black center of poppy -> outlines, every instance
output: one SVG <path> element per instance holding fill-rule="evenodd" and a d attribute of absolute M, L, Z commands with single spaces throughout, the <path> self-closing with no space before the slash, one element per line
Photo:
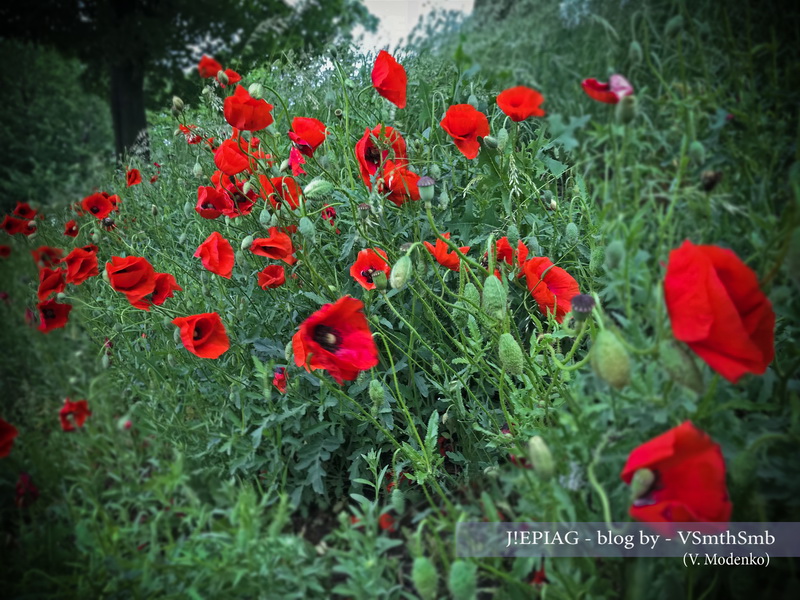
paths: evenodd
<path fill-rule="evenodd" d="M 91 212 L 95 214 L 99 212 L 99 210 L 100 210 L 98 206 L 92 206 L 90 209 Z"/>
<path fill-rule="evenodd" d="M 364 277 L 367 282 L 371 284 L 374 283 L 373 280 L 373 276 L 377 270 L 375 268 L 371 267 L 367 269 L 362 271 L 361 272 L 361 276 Z"/>
<path fill-rule="evenodd" d="M 203 333 L 200 329 L 200 328 L 196 326 L 193 332 L 193 340 L 196 341 L 200 339 L 203 335 Z"/>
<path fill-rule="evenodd" d="M 212 204 L 213 203 L 208 202 L 205 202 L 201 207 L 201 208 L 206 209 L 212 209 L 216 207 Z"/>
<path fill-rule="evenodd" d="M 366 160 L 372 163 L 376 164 L 380 164 L 380 153 L 378 149 L 374 146 L 368 146 L 365 152 L 365 156 Z"/>
<path fill-rule="evenodd" d="M 41 312 L 45 320 L 47 320 L 54 319 L 56 316 L 55 311 L 51 309 L 45 309 Z"/>
<path fill-rule="evenodd" d="M 107 217 L 103 219 L 103 225 L 106 227 L 111 227 L 114 225 L 114 221 L 111 217 Z"/>
<path fill-rule="evenodd" d="M 324 325 L 319 325 L 315 327 L 313 335 L 313 340 L 321 346 L 325 350 L 334 354 L 339 349 L 342 341 L 337 332 L 331 327 Z"/>

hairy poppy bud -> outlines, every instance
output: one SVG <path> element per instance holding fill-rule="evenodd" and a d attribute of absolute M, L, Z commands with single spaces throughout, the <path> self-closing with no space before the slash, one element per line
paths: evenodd
<path fill-rule="evenodd" d="M 618 390 L 624 387 L 630 382 L 630 372 L 631 368 L 629 356 L 625 348 L 615 334 L 609 330 L 602 330 L 598 334 L 590 351 L 592 366 L 599 377 Z"/>
<path fill-rule="evenodd" d="M 558 204 L 556 200 L 554 199 L 552 199 L 549 204 L 549 207 L 548 205 L 549 210 L 554 211 L 558 209 Z"/>
<path fill-rule="evenodd" d="M 705 148 L 701 142 L 697 140 L 693 140 L 689 146 L 688 150 L 688 154 L 690 158 L 695 164 L 702 165 L 705 161 L 706 151 L 705 153 Z"/>
<path fill-rule="evenodd" d="M 254 239 L 253 235 L 247 235 L 242 241 L 240 245 L 240 249 L 243 251 L 249 249 L 253 243 Z"/>
<path fill-rule="evenodd" d="M 414 560 L 412 571 L 412 580 L 417 591 L 423 600 L 432 600 L 437 596 L 438 582 L 438 574 L 436 569 L 432 562 L 426 557 L 419 557 Z"/>
<path fill-rule="evenodd" d="M 538 435 L 531 438 L 528 443 L 528 456 L 533 468 L 540 476 L 545 481 L 551 479 L 554 473 L 554 463 L 552 455 L 548 447 L 542 438 Z"/>
<path fill-rule="evenodd" d="M 314 225 L 312 221 L 307 217 L 302 217 L 298 224 L 298 230 L 303 237 L 309 238 L 314 236 L 316 230 Z"/>
<path fill-rule="evenodd" d="M 684 345 L 672 340 L 664 340 L 659 345 L 659 357 L 663 366 L 673 380 L 698 394 L 702 394 L 704 389 L 702 374 L 696 364 L 686 350 Z"/>
<path fill-rule="evenodd" d="M 251 84 L 248 88 L 248 92 L 252 98 L 256 99 L 260 99 L 263 94 L 263 88 L 262 84 L 256 82 Z"/>
<path fill-rule="evenodd" d="M 172 106 L 173 110 L 179 113 L 183 111 L 184 109 L 184 104 L 183 100 L 179 97 L 177 96 L 173 96 L 172 101 Z"/>
<path fill-rule="evenodd" d="M 287 171 L 289 167 L 289 160 L 285 158 L 280 165 L 279 170 L 281 172 Z"/>
<path fill-rule="evenodd" d="M 101 365 L 103 369 L 108 369 L 110 365 L 110 358 L 108 354 L 104 353 L 102 356 L 101 361 Z"/>
<path fill-rule="evenodd" d="M 403 493 L 399 488 L 399 486 L 395 485 L 392 490 L 390 499 L 393 509 L 399 514 L 403 514 L 405 509 L 405 497 Z"/>
<path fill-rule="evenodd" d="M 638 101 L 634 95 L 627 95 L 622 97 L 615 107 L 615 117 L 617 121 L 622 124 L 628 124 L 638 115 Z"/>
<path fill-rule="evenodd" d="M 624 263 L 626 256 L 626 251 L 624 243 L 622 240 L 614 240 L 605 248 L 605 267 L 608 272 L 616 269 Z"/>
<path fill-rule="evenodd" d="M 502 282 L 493 274 L 486 278 L 483 287 L 482 309 L 490 316 L 499 320 L 505 317 L 507 306 L 507 294 Z"/>
<path fill-rule="evenodd" d="M 439 205 L 442 210 L 444 210 L 448 207 L 450 198 L 446 188 L 443 188 L 439 196 Z"/>
<path fill-rule="evenodd" d="M 655 474 L 652 470 L 645 468 L 637 470 L 634 474 L 631 481 L 630 488 L 631 494 L 634 501 L 648 494 L 651 489 L 656 478 Z"/>
<path fill-rule="evenodd" d="M 333 185 L 331 182 L 321 179 L 314 179 L 306 185 L 303 190 L 303 194 L 310 199 L 316 199 L 326 197 L 333 189 Z"/>
<path fill-rule="evenodd" d="M 390 284 L 393 289 L 398 289 L 407 283 L 413 271 L 412 261 L 408 255 L 403 255 L 395 264 L 392 269 L 390 275 Z"/>
<path fill-rule="evenodd" d="M 636 40 L 632 40 L 629 47 L 629 59 L 632 63 L 636 65 L 641 63 L 643 59 L 643 51 L 640 43 Z"/>
<path fill-rule="evenodd" d="M 436 164 L 435 164 L 430 167 L 429 172 L 430 176 L 435 180 L 438 180 L 441 176 L 441 168 Z"/>
<path fill-rule="evenodd" d="M 577 225 L 573 222 L 569 222 L 565 229 L 565 238 L 568 244 L 575 244 L 578 240 L 579 233 Z"/>
<path fill-rule="evenodd" d="M 433 200 L 435 183 L 434 179 L 429 176 L 424 176 L 418 179 L 417 184 L 421 198 L 424 202 L 429 203 Z"/>
<path fill-rule="evenodd" d="M 98 231 L 93 231 L 90 236 L 92 243 L 97 244 L 102 240 L 102 234 Z M 31 237 L 33 236 L 29 236 L 29 240 Z"/>
<path fill-rule="evenodd" d="M 463 296 L 465 300 L 477 306 L 481 306 L 481 300 L 480 293 L 475 285 L 471 281 L 465 285 L 463 292 Z"/>
<path fill-rule="evenodd" d="M 467 103 L 477 110 L 479 106 L 478 103 L 479 102 L 477 97 L 475 94 L 471 94 L 468 98 Z"/>
<path fill-rule="evenodd" d="M 503 333 L 500 337 L 498 346 L 500 363 L 503 369 L 508 373 L 512 375 L 521 375 L 523 371 L 524 361 L 523 353 L 519 345 L 513 336 L 509 333 Z"/>
<path fill-rule="evenodd" d="M 152 204 L 151 207 L 151 213 L 154 217 L 158 215 L 158 207 L 154 204 Z"/>
<path fill-rule="evenodd" d="M 507 144 L 509 138 L 509 134 L 507 128 L 501 128 L 497 133 L 497 140 L 498 148 L 501 152 L 504 150 Z"/>
<path fill-rule="evenodd" d="M 477 568 L 474 564 L 464 560 L 457 560 L 451 564 L 448 582 L 448 589 L 455 600 L 475 600 L 477 592 L 477 583 L 476 572 Z"/>
<path fill-rule="evenodd" d="M 219 70 L 216 76 L 217 81 L 223 86 L 227 86 L 229 83 L 229 78 L 227 74 L 222 70 Z"/>
<path fill-rule="evenodd" d="M 287 343 L 284 350 L 284 357 L 288 364 L 289 361 L 290 363 L 293 356 L 293 343 L 291 339 L 287 342 Z"/>
<path fill-rule="evenodd" d="M 493 136 L 484 136 L 483 141 L 484 145 L 489 148 L 494 149 L 498 148 L 499 144 L 498 139 Z"/>
<path fill-rule="evenodd" d="M 253 182 L 249 179 L 243 184 L 242 189 L 242 193 L 246 196 L 251 192 L 254 186 Z"/>
<path fill-rule="evenodd" d="M 383 404 L 385 398 L 385 394 L 383 386 L 380 381 L 374 379 L 370 381 L 368 391 L 369 397 L 373 404 Z"/>
<path fill-rule="evenodd" d="M 203 176 L 203 169 L 198 160 L 193 167 L 192 171 L 193 175 L 197 178 L 202 178 Z"/>
<path fill-rule="evenodd" d="M 386 275 L 383 271 L 376 271 L 372 276 L 373 282 L 376 290 L 382 291 L 386 290 L 388 282 Z"/>
<path fill-rule="evenodd" d="M 264 208 L 259 215 L 259 223 L 263 226 L 268 226 L 271 218 L 272 214 L 268 208 Z"/>
<path fill-rule="evenodd" d="M 194 206 L 190 201 L 185 202 L 185 203 L 183 207 L 183 211 L 186 217 L 191 218 L 195 212 L 194 207 Z"/>

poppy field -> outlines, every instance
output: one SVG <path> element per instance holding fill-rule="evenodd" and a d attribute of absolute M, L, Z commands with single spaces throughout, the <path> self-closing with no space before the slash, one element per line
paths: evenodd
<path fill-rule="evenodd" d="M 749 38 L 727 34 L 717 7 L 694 15 L 677 2 L 660 11 L 614 14 L 569 30 L 583 44 L 542 47 L 535 75 L 500 64 L 493 75 L 477 63 L 478 45 L 367 53 L 336 47 L 304 67 L 278 59 L 243 73 L 205 54 L 192 72 L 198 92 L 150 115 L 149 150 L 131 151 L 111 175 L 87 182 L 84 197 L 16 200 L 0 223 L 0 315 L 3 321 L 2 404 L 0 408 L 0 509 L 3 586 L 11 598 L 681 598 L 777 597 L 799 588 L 796 558 L 775 558 L 768 568 L 685 565 L 680 559 L 457 558 L 454 531 L 458 522 L 728 522 L 800 520 L 800 405 L 799 352 L 800 182 L 797 142 L 798 63 L 755 25 Z M 593 39 L 603 39 L 607 52 L 591 51 Z"/>

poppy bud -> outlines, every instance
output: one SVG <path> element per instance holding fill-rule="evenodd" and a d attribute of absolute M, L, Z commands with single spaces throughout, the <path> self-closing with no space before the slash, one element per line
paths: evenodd
<path fill-rule="evenodd" d="M 420 197 L 427 205 L 433 200 L 435 183 L 434 179 L 429 176 L 422 176 L 417 182 L 418 190 L 419 188 Z"/>
<path fill-rule="evenodd" d="M 702 143 L 697 140 L 693 140 L 689 146 L 688 150 L 688 154 L 690 158 L 695 164 L 702 165 L 705 161 L 705 149 Z"/>
<path fill-rule="evenodd" d="M 438 574 L 436 569 L 432 562 L 426 557 L 419 557 L 414 560 L 412 571 L 412 580 L 417 591 L 423 600 L 432 600 L 436 597 L 438 586 Z"/>
<path fill-rule="evenodd" d="M 516 247 L 519 240 L 519 231 L 517 227 L 513 224 L 508 226 L 506 232 L 506 236 L 509 242 L 512 247 Z"/>
<path fill-rule="evenodd" d="M 285 158 L 280 165 L 279 170 L 281 172 L 287 171 L 289 167 L 289 160 Z"/>
<path fill-rule="evenodd" d="M 474 94 L 470 94 L 468 98 L 467 103 L 477 110 L 479 108 L 478 103 L 478 99 Z"/>
<path fill-rule="evenodd" d="M 628 124 L 638 115 L 638 101 L 634 95 L 624 95 L 617 104 L 615 110 L 615 117 L 618 122 L 622 124 Z"/>
<path fill-rule="evenodd" d="M 390 499 L 393 509 L 399 514 L 403 514 L 405 507 L 405 498 L 403 493 L 396 484 L 392 490 Z"/>
<path fill-rule="evenodd" d="M 549 210 L 554 211 L 558 209 L 558 204 L 556 200 L 554 199 L 552 199 L 549 204 L 549 207 L 548 205 Z"/>
<path fill-rule="evenodd" d="M 251 192 L 253 188 L 253 185 L 252 181 L 248 179 L 243 185 L 242 189 L 242 193 L 246 196 Z"/>
<path fill-rule="evenodd" d="M 577 242 L 579 233 L 577 225 L 573 222 L 570 222 L 565 229 L 565 236 L 567 243 L 571 244 L 575 244 Z"/>
<path fill-rule="evenodd" d="M 507 305 L 507 294 L 502 282 L 492 273 L 486 279 L 483 286 L 483 290 L 482 307 L 485 313 L 494 318 L 500 320 L 505 317 Z"/>
<path fill-rule="evenodd" d="M 305 186 L 303 193 L 307 198 L 314 199 L 321 198 L 327 196 L 333 189 L 333 185 L 331 182 L 321 179 L 314 179 Z"/>
<path fill-rule="evenodd" d="M 498 148 L 499 144 L 498 139 L 492 136 L 487 136 L 483 138 L 483 142 L 485 146 L 489 148 L 494 149 Z"/>
<path fill-rule="evenodd" d="M 435 180 L 438 180 L 441 176 L 441 168 L 436 164 L 435 164 L 430 167 L 429 172 L 430 176 Z"/>
<path fill-rule="evenodd" d="M 477 306 L 481 306 L 481 301 L 480 294 L 475 285 L 471 281 L 464 286 L 463 295 L 464 299 L 473 304 Z"/>
<path fill-rule="evenodd" d="M 391 271 L 389 280 L 392 288 L 394 289 L 398 289 L 407 283 L 413 271 L 412 261 L 408 255 L 403 255 L 394 265 Z"/>
<path fill-rule="evenodd" d="M 56 294 L 56 299 L 59 301 L 64 301 L 66 297 L 67 297 L 65 293 L 61 292 L 60 292 Z"/>
<path fill-rule="evenodd" d="M 631 494 L 634 501 L 646 495 L 651 489 L 656 478 L 655 474 L 652 470 L 645 468 L 637 470 L 634 474 L 631 481 L 630 488 Z"/>
<path fill-rule="evenodd" d="M 248 88 L 248 92 L 252 98 L 256 99 L 260 99 L 263 94 L 263 86 L 258 82 L 251 84 Z"/>
<path fill-rule="evenodd" d="M 630 382 L 630 361 L 627 351 L 615 334 L 609 330 L 602 330 L 598 334 L 590 351 L 592 366 L 599 377 L 618 390 L 624 387 Z"/>
<path fill-rule="evenodd" d="M 307 217 L 302 217 L 298 224 L 298 230 L 303 237 L 309 238 L 313 237 L 316 231 L 314 223 Z"/>
<path fill-rule="evenodd" d="M 102 356 L 101 360 L 101 364 L 103 369 L 108 369 L 110 365 L 110 359 L 108 355 L 104 353 Z"/>
<path fill-rule="evenodd" d="M 184 213 L 187 218 L 191 218 L 195 212 L 194 207 L 191 202 L 187 201 L 184 205 L 183 210 Z"/>
<path fill-rule="evenodd" d="M 356 89 L 357 85 L 353 79 L 349 78 L 346 78 L 344 82 L 345 86 L 351 89 Z"/>
<path fill-rule="evenodd" d="M 264 208 L 259 215 L 259 223 L 263 226 L 268 226 L 272 215 L 268 208 Z"/>
<path fill-rule="evenodd" d="M 184 109 L 184 103 L 181 98 L 177 96 L 173 96 L 172 101 L 172 107 L 175 112 L 181 113 Z"/>
<path fill-rule="evenodd" d="M 608 272 L 616 269 L 625 262 L 626 255 L 626 251 L 624 243 L 622 240 L 614 240 L 605 248 L 605 267 Z"/>
<path fill-rule="evenodd" d="M 229 78 L 226 73 L 222 70 L 219 70 L 216 76 L 217 81 L 223 86 L 227 86 L 229 83 Z"/>
<path fill-rule="evenodd" d="M 179 244 L 183 244 L 186 240 L 187 239 L 187 235 L 186 232 L 184 232 L 179 236 L 178 240 Z"/>
<path fill-rule="evenodd" d="M 507 128 L 501 128 L 497 133 L 497 140 L 498 148 L 501 152 L 504 150 L 507 144 L 509 138 L 509 134 Z"/>
<path fill-rule="evenodd" d="M 203 169 L 198 160 L 195 164 L 192 169 L 193 175 L 197 178 L 202 178 L 203 176 Z"/>
<path fill-rule="evenodd" d="M 293 355 L 293 341 L 290 339 L 288 343 L 286 345 L 284 351 L 284 356 L 287 362 L 287 363 L 292 361 L 291 360 Z"/>
<path fill-rule="evenodd" d="M 152 204 L 151 207 L 151 213 L 154 217 L 158 215 L 158 207 L 154 204 Z"/>
<path fill-rule="evenodd" d="M 383 404 L 385 398 L 385 394 L 383 386 L 380 381 L 374 379 L 370 381 L 368 391 L 369 397 L 373 404 Z"/>
<path fill-rule="evenodd" d="M 639 42 L 635 40 L 632 40 L 629 49 L 629 59 L 634 65 L 641 63 L 643 58 L 643 51 L 641 46 Z"/>
<path fill-rule="evenodd" d="M 240 249 L 243 251 L 246 250 L 250 248 L 252 244 L 254 239 L 253 235 L 249 235 L 243 239 L 240 245 Z"/>
<path fill-rule="evenodd" d="M 694 361 L 687 352 L 684 345 L 674 340 L 664 340 L 659 345 L 659 356 L 662 365 L 673 380 L 698 394 L 702 394 L 704 390 L 702 374 Z"/>
<path fill-rule="evenodd" d="M 452 596 L 456 600 L 473 600 L 476 598 L 477 590 L 476 566 L 472 563 L 464 560 L 457 560 L 451 564 L 448 582 L 448 588 Z"/>
<path fill-rule="evenodd" d="M 446 188 L 444 188 L 440 194 L 439 199 L 439 205 L 442 210 L 446 209 L 448 207 L 450 198 Z"/>
<path fill-rule="evenodd" d="M 173 333 L 173 339 L 176 344 L 180 342 L 181 340 L 181 331 L 179 327 L 176 327 L 176 328 Z M 205 296 L 208 293 L 204 293 Z"/>
<path fill-rule="evenodd" d="M 554 463 L 552 455 L 548 447 L 542 438 L 538 435 L 531 438 L 528 443 L 528 456 L 534 470 L 539 474 L 542 479 L 546 481 L 552 478 L 554 471 Z"/>
<path fill-rule="evenodd" d="M 279 223 L 278 218 L 276 214 L 271 214 L 270 217 L 269 226 L 272 227 L 277 227 Z"/>
<path fill-rule="evenodd" d="M 388 285 L 388 281 L 386 275 L 383 271 L 378 271 L 373 274 L 372 277 L 375 288 L 380 291 L 385 291 Z"/>
<path fill-rule="evenodd" d="M 512 375 L 521 375 L 523 371 L 524 359 L 522 351 L 519 345 L 513 336 L 509 333 L 504 333 L 500 336 L 499 343 L 499 357 L 502 368 L 508 373 Z"/>

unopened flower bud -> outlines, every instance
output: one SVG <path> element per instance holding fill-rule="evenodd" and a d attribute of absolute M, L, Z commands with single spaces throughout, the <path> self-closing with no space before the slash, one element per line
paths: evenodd
<path fill-rule="evenodd" d="M 437 165 L 439 164 L 434 164 L 430 167 L 429 172 L 430 175 L 434 180 L 438 180 L 441 176 L 441 168 Z"/>
<path fill-rule="evenodd" d="M 676 15 L 669 20 L 665 25 L 664 34 L 665 37 L 670 37 L 678 32 L 682 29 L 683 25 L 683 15 Z"/>
<path fill-rule="evenodd" d="M 664 340 L 659 345 L 659 357 L 662 365 L 674 381 L 698 394 L 703 394 L 704 388 L 702 375 L 697 365 L 688 352 L 683 344 L 673 340 Z"/>
<path fill-rule="evenodd" d="M 403 514 L 405 510 L 406 503 L 405 502 L 405 496 L 398 486 L 396 484 L 392 490 L 390 499 L 393 509 L 399 514 Z"/>
<path fill-rule="evenodd" d="M 393 289 L 398 289 L 407 283 L 413 271 L 412 261 L 408 255 L 403 255 L 395 264 L 392 269 L 390 275 L 390 284 Z"/>
<path fill-rule="evenodd" d="M 565 229 L 565 238 L 568 244 L 574 244 L 578 241 L 579 231 L 577 225 L 573 222 L 569 222 Z"/>
<path fill-rule="evenodd" d="M 485 146 L 489 148 L 494 149 L 498 148 L 499 144 L 497 138 L 492 136 L 487 136 L 483 138 L 483 142 Z"/>
<path fill-rule="evenodd" d="M 216 76 L 217 81 L 223 86 L 227 86 L 229 83 L 229 79 L 226 73 L 222 70 L 219 70 Z"/>
<path fill-rule="evenodd" d="M 481 305 L 481 300 L 480 293 L 475 285 L 471 281 L 464 286 L 463 295 L 464 299 L 474 305 L 479 306 Z"/>
<path fill-rule="evenodd" d="M 604 263 L 606 270 L 611 271 L 616 269 L 623 264 L 626 258 L 626 251 L 624 242 L 621 240 L 614 240 L 605 248 L 605 259 Z"/>
<path fill-rule="evenodd" d="M 703 144 L 698 140 L 693 140 L 689 146 L 688 150 L 688 154 L 690 158 L 695 164 L 702 165 L 705 161 L 706 152 Z"/>
<path fill-rule="evenodd" d="M 186 240 L 187 239 L 187 235 L 184 231 L 179 237 L 178 240 L 179 244 L 183 244 Z"/>
<path fill-rule="evenodd" d="M 284 172 L 288 170 L 289 166 L 289 161 L 288 159 L 284 159 L 281 163 L 279 169 L 280 172 Z"/>
<path fill-rule="evenodd" d="M 102 356 L 101 361 L 101 365 L 103 369 L 108 369 L 110 365 L 110 358 L 108 354 L 104 353 Z"/>
<path fill-rule="evenodd" d="M 151 207 L 151 213 L 154 217 L 157 216 L 159 211 L 157 206 L 154 204 L 152 204 Z"/>
<path fill-rule="evenodd" d="M 479 106 L 477 97 L 475 94 L 471 94 L 468 98 L 467 103 L 477 110 Z"/>
<path fill-rule="evenodd" d="M 522 351 L 519 345 L 513 336 L 509 333 L 504 333 L 500 336 L 498 350 L 501 367 L 508 373 L 512 375 L 522 375 L 524 364 L 524 359 Z"/>
<path fill-rule="evenodd" d="M 634 502 L 639 499 L 647 495 L 651 490 L 656 479 L 655 473 L 651 470 L 646 468 L 642 468 L 637 470 L 633 475 L 630 486 L 631 494 Z"/>
<path fill-rule="evenodd" d="M 252 235 L 247 235 L 242 241 L 240 245 L 240 249 L 243 251 L 249 249 L 251 246 L 253 242 L 254 238 Z"/>
<path fill-rule="evenodd" d="M 380 404 L 382 405 L 385 399 L 385 394 L 383 386 L 380 381 L 374 379 L 371 380 L 369 385 L 368 392 L 370 399 L 373 404 Z"/>
<path fill-rule="evenodd" d="M 198 160 L 195 164 L 192 169 L 193 175 L 197 178 L 202 178 L 203 176 L 203 169 Z"/>
<path fill-rule="evenodd" d="M 420 197 L 424 202 L 429 203 L 433 200 L 435 183 L 434 179 L 427 175 L 420 178 L 417 183 L 420 195 Z"/>
<path fill-rule="evenodd" d="M 558 210 L 558 204 L 556 200 L 552 199 L 550 202 L 548 206 L 549 210 L 554 211 Z"/>
<path fill-rule="evenodd" d="M 504 150 L 507 144 L 509 137 L 509 131 L 505 128 L 501 128 L 497 133 L 497 139 L 498 149 L 502 152 Z"/>
<path fill-rule="evenodd" d="M 249 180 L 245 181 L 242 187 L 242 192 L 246 197 L 253 189 L 254 185 L 252 181 L 248 179 Z"/>
<path fill-rule="evenodd" d="M 509 242 L 512 247 L 516 247 L 518 243 L 519 239 L 519 229 L 514 225 L 512 224 L 507 227 L 506 236 Z"/>
<path fill-rule="evenodd" d="M 333 189 L 333 184 L 327 180 L 321 179 L 314 179 L 305 186 L 302 193 L 308 198 L 312 199 L 325 198 Z"/>
<path fill-rule="evenodd" d="M 624 95 L 617 104 L 615 110 L 615 117 L 617 121 L 622 124 L 628 124 L 638 115 L 638 101 L 634 95 Z"/>
<path fill-rule="evenodd" d="M 502 282 L 492 273 L 486 279 L 483 286 L 482 308 L 486 314 L 495 319 L 501 320 L 505 317 L 507 306 L 507 294 Z"/>
<path fill-rule="evenodd" d="M 477 566 L 470 562 L 459 559 L 452 563 L 448 579 L 448 588 L 454 600 L 474 600 L 477 596 Z"/>
<path fill-rule="evenodd" d="M 272 215 L 271 211 L 267 208 L 263 208 L 259 215 L 259 223 L 264 227 L 268 226 Z"/>
<path fill-rule="evenodd" d="M 630 374 L 631 368 L 629 356 L 626 349 L 616 335 L 611 331 L 607 329 L 599 332 L 590 351 L 592 367 L 600 378 L 616 389 L 620 389 L 626 386 L 630 381 Z"/>
<path fill-rule="evenodd" d="M 551 479 L 554 473 L 554 463 L 552 455 L 548 447 L 542 437 L 537 435 L 531 438 L 528 443 L 528 457 L 535 472 L 545 481 Z"/>
<path fill-rule="evenodd" d="M 184 104 L 183 100 L 179 97 L 177 96 L 173 96 L 172 101 L 172 106 L 173 110 L 179 113 L 183 111 L 184 109 Z"/>
<path fill-rule="evenodd" d="M 263 85 L 257 82 L 251 84 L 248 88 L 248 94 L 255 99 L 260 99 L 263 94 Z"/>
<path fill-rule="evenodd" d="M 291 362 L 293 355 L 293 341 L 290 339 L 287 343 L 284 350 L 284 354 L 285 360 L 288 362 L 286 363 Z"/>
<path fill-rule="evenodd" d="M 420 556 L 415 559 L 412 568 L 411 574 L 414 585 L 422 600 L 432 600 L 436 597 L 438 586 L 438 574 L 436 569 L 432 562 L 426 557 Z"/>

